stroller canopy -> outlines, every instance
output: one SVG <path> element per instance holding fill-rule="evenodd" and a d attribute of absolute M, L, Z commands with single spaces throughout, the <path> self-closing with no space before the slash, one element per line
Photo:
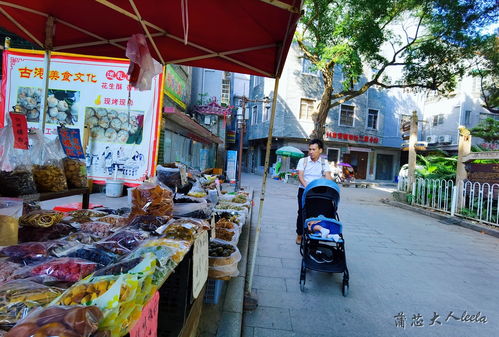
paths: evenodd
<path fill-rule="evenodd" d="M 328 179 L 320 178 L 309 183 L 305 189 L 302 198 L 302 206 L 305 207 L 307 198 L 314 198 L 325 199 L 333 201 L 336 206 L 339 204 L 340 196 L 340 189 L 338 185 L 334 182 Z"/>

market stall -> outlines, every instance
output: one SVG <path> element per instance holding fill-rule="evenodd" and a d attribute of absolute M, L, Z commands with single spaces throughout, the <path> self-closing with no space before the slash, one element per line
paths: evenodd
<path fill-rule="evenodd" d="M 151 181 L 147 181 L 133 190 L 131 208 L 81 210 L 65 213 L 49 210 L 30 211 L 19 217 L 21 213 L 2 215 L 2 221 L 19 223 L 19 243 L 0 248 L 0 267 L 2 271 L 0 281 L 0 329 L 9 330 L 6 337 L 41 336 L 90 336 L 125 336 L 141 316 L 144 307 L 158 290 L 159 296 L 158 330 L 166 335 L 178 336 L 194 307 L 200 306 L 198 297 L 204 297 L 204 287 L 207 277 L 226 280 L 238 275 L 238 263 L 241 257 L 237 245 L 240 232 L 251 206 L 248 194 L 244 192 L 218 194 L 219 185 L 216 177 L 187 172 L 190 187 L 186 194 L 174 193 L 163 182 L 172 186 L 182 185 L 180 168 L 171 167 L 167 174 L 159 175 Z M 22 206 L 20 199 L 1 198 L 0 202 L 7 210 Z M 176 212 L 192 216 L 176 216 Z"/>
<path fill-rule="evenodd" d="M 268 167 L 273 124 L 278 96 L 278 83 L 300 13 L 302 0 L 269 1 L 241 0 L 228 2 L 224 1 L 164 2 L 159 10 L 157 1 L 128 1 L 88 0 L 75 2 L 70 8 L 62 6 L 55 0 L 47 1 L 17 0 L 0 2 L 0 15 L 4 20 L 2 24 L 5 28 L 35 43 L 45 50 L 46 73 L 50 71 L 51 51 L 58 51 L 116 57 L 124 57 L 126 43 L 132 34 L 141 33 L 147 36 L 149 46 L 154 56 L 163 64 L 172 63 L 246 73 L 276 78 L 276 84 L 274 90 L 265 164 Z M 44 328 L 43 333 L 53 335 L 51 328 L 64 328 L 69 336 L 77 330 L 78 336 L 101 336 L 106 334 L 97 330 L 101 327 L 120 334 L 128 330 L 137 318 L 138 311 L 152 295 L 153 290 L 175 279 L 168 277 L 170 264 L 162 265 L 160 255 L 153 262 L 142 255 L 133 257 L 141 259 L 140 270 L 137 264 L 124 274 L 96 276 L 92 273 L 100 271 L 96 263 L 69 264 L 79 278 L 82 270 L 93 275 L 77 282 L 63 292 L 55 290 L 55 294 L 49 297 L 42 295 L 46 302 L 36 303 L 33 307 L 44 306 L 48 311 L 33 312 L 19 327 L 32 331 Z M 179 247 L 160 244 L 158 250 L 166 250 L 172 253 L 171 257 L 182 258 L 176 268 L 180 268 L 189 258 L 192 246 L 204 234 L 196 229 L 192 241 L 180 240 L 174 241 Z M 120 229 L 114 229 L 112 234 L 95 242 L 82 240 L 96 248 L 112 251 L 113 235 L 130 230 L 129 223 Z M 142 228 L 132 228 L 134 233 L 139 232 L 141 236 L 131 241 L 140 243 L 121 258 L 128 259 L 135 249 L 148 248 L 149 241 L 165 240 L 153 238 Z M 54 306 L 62 297 L 70 300 L 89 300 L 83 308 L 74 301 L 71 308 L 58 308 Z M 199 302 L 189 300 L 189 305 L 182 305 L 183 314 L 181 324 L 185 324 L 192 316 L 186 313 L 193 311 Z M 235 260 L 229 247 L 213 246 L 211 251 L 230 255 L 220 257 L 230 261 Z M 260 200 L 258 228 L 261 222 L 267 170 L 265 169 Z M 96 284 L 87 284 L 106 276 L 113 278 L 113 284 L 102 283 L 95 294 Z M 45 87 L 42 111 L 48 106 L 48 76 Z M 217 209 L 230 214 L 232 205 L 222 204 Z M 0 125 L 3 125 L 3 118 L 10 107 L 4 107 L 0 113 Z M 117 313 L 124 317 L 125 321 L 117 320 L 114 325 L 110 323 Z M 125 295 L 142 301 L 120 301 Z M 117 300 L 106 302 L 108 290 Z M 181 280 L 185 284 L 190 277 L 187 273 Z M 248 284 L 251 291 L 252 264 Z M 235 213 L 242 214 L 246 211 L 234 209 Z M 223 232 L 219 230 L 220 235 L 231 236 Z M 107 228 L 96 227 L 98 232 Z M 94 289 L 93 293 L 81 292 Z M 37 271 L 44 274 L 41 266 Z M 106 308 L 99 311 L 99 305 Z M 73 292 L 78 285 L 78 292 Z M 224 24 L 210 24 L 216 22 Z"/>

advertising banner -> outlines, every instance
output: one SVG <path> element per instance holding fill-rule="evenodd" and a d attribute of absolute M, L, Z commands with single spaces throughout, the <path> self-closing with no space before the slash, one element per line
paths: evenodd
<path fill-rule="evenodd" d="M 3 52 L 3 74 L 0 104 L 0 127 L 3 127 L 5 116 L 16 105 L 17 111 L 26 114 L 29 128 L 40 128 L 43 116 L 41 111 L 45 111 L 45 135 L 51 138 L 57 137 L 57 127 L 63 125 L 69 128 L 77 128 L 83 136 L 85 124 L 89 127 L 90 133 L 89 143 L 85 155 L 89 177 L 98 183 L 114 176 L 114 171 L 118 171 L 117 178 L 132 186 L 141 183 L 146 177 L 154 175 L 159 135 L 159 124 L 163 75 L 153 78 L 152 89 L 147 91 L 129 90 L 127 72 L 129 64 L 128 60 L 59 53 L 52 53 L 49 73 L 46 72 L 46 62 L 44 52 L 14 49 Z M 47 108 L 43 107 L 46 75 L 49 77 Z"/>
<path fill-rule="evenodd" d="M 227 153 L 227 167 L 226 172 L 227 180 L 231 183 L 235 183 L 236 181 L 237 162 L 237 158 L 238 152 L 234 150 L 228 150 Z"/>

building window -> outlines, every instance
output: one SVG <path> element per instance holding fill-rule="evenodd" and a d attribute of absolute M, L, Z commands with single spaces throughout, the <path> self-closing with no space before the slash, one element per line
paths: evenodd
<path fill-rule="evenodd" d="M 432 125 L 435 126 L 443 124 L 444 119 L 444 115 L 442 114 L 438 114 L 440 115 L 435 115 L 433 116 L 433 120 Z"/>
<path fill-rule="evenodd" d="M 258 110 L 258 108 L 255 104 L 252 108 L 251 119 L 251 125 L 253 125 L 257 124 Z"/>
<path fill-rule="evenodd" d="M 378 110 L 373 109 L 369 109 L 368 111 L 367 126 L 368 129 L 372 129 L 377 130 L 378 128 Z"/>
<path fill-rule="evenodd" d="M 270 106 L 269 106 L 264 103 L 262 103 L 262 112 L 263 110 L 262 118 L 262 122 L 265 122 L 269 120 L 269 110 Z"/>
<path fill-rule="evenodd" d="M 315 101 L 310 99 L 301 99 L 301 103 L 300 110 L 299 119 L 302 120 L 312 120 L 312 113 L 313 115 Z"/>
<path fill-rule="evenodd" d="M 339 125 L 342 126 L 348 126 L 353 127 L 354 125 L 354 106 L 345 105 L 341 105 L 340 112 L 340 116 Z"/>
<path fill-rule="evenodd" d="M 319 72 L 314 66 L 310 60 L 304 57 L 302 57 L 302 73 L 305 74 L 317 76 L 319 75 Z"/>
<path fill-rule="evenodd" d="M 471 112 L 470 110 L 466 110 L 465 112 L 464 121 L 464 125 L 466 126 L 470 126 Z"/>

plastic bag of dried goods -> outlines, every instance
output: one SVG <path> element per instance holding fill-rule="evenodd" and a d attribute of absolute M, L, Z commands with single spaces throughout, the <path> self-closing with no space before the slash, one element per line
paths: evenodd
<path fill-rule="evenodd" d="M 52 277 L 60 281 L 69 282 L 76 282 L 84 278 L 95 271 L 98 266 L 96 263 L 86 260 L 77 258 L 62 257 L 64 258 L 56 258 L 37 265 L 32 268 L 31 273 L 33 276 L 40 275 L 44 275 Z"/>
<path fill-rule="evenodd" d="M 146 181 L 132 191 L 132 207 L 130 217 L 132 220 L 135 216 L 142 215 L 169 216 L 172 214 L 173 206 L 173 195 L 171 190 L 167 187 L 155 182 L 148 182 Z"/>
<path fill-rule="evenodd" d="M 160 228 L 169 222 L 172 219 L 168 216 L 162 216 L 144 215 L 137 216 L 129 223 L 130 227 L 138 228 L 145 231 L 152 232 L 156 232 Z"/>
<path fill-rule="evenodd" d="M 37 211 L 33 211 L 27 214 L 22 216 L 19 220 L 20 226 L 33 227 L 39 227 L 46 228 L 60 222 L 63 218 L 64 214 L 60 212 L 49 210 L 41 210 Z"/>
<path fill-rule="evenodd" d="M 7 333 L 6 337 L 32 337 L 36 336 L 57 337 L 89 337 L 98 330 L 99 324 L 103 317 L 102 311 L 95 306 L 48 306 L 34 311 L 21 321 Z"/>
<path fill-rule="evenodd" d="M 44 137 L 40 130 L 37 130 L 33 136 L 33 147 L 29 150 L 34 164 L 33 169 L 33 173 L 38 192 L 60 192 L 68 189 L 67 182 L 64 172 L 64 168 L 61 159 L 51 146 L 51 141 Z"/>
<path fill-rule="evenodd" d="M 116 254 L 123 255 L 127 254 L 134 249 L 139 246 L 142 242 L 148 238 L 148 234 L 144 232 L 135 230 L 127 230 L 129 229 L 119 231 L 107 237 L 96 243 L 96 246 L 107 250 L 112 252 Z"/>
<path fill-rule="evenodd" d="M 0 316 L 0 326 L 13 326 L 20 320 L 24 318 L 32 311 L 40 307 L 48 304 L 60 295 L 63 291 L 63 289 L 44 285 L 27 280 L 15 280 L 6 283 L 0 286 Z"/>
<path fill-rule="evenodd" d="M 9 197 L 15 197 L 23 195 L 27 195 L 36 193 L 36 187 L 31 169 L 32 168 L 28 154 L 28 150 L 18 149 L 14 149 L 14 135 L 11 121 L 10 123 L 0 130 L 0 194 Z"/>
<path fill-rule="evenodd" d="M 78 230 L 76 228 L 66 223 L 61 222 L 46 228 L 40 226 L 39 228 L 23 226 L 19 228 L 19 242 L 43 242 L 52 240 L 56 240 L 64 237 Z"/>
<path fill-rule="evenodd" d="M 70 246 L 66 249 L 57 251 L 57 257 L 68 257 L 79 258 L 93 262 L 103 266 L 109 265 L 117 261 L 119 257 L 115 254 L 105 250 L 95 247 L 91 245 L 79 244 L 80 245 Z"/>

